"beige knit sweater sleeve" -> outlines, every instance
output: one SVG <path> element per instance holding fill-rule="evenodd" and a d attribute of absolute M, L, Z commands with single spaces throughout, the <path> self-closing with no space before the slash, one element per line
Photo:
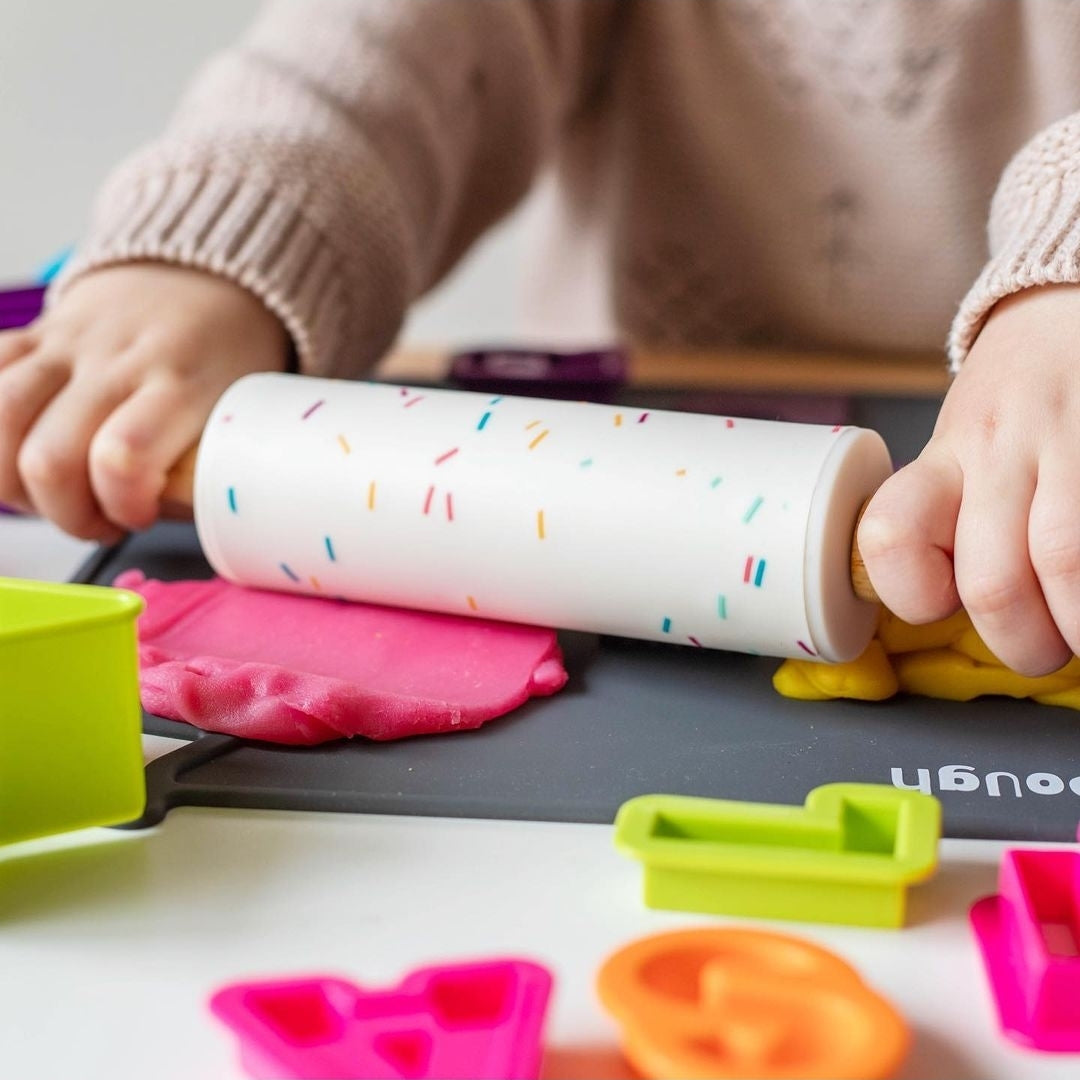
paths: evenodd
<path fill-rule="evenodd" d="M 1024 288 L 1050 284 L 1080 284 L 1080 113 L 1071 115 L 1039 132 L 1013 157 L 1004 172 L 991 204 L 989 228 L 990 259 L 961 305 L 950 332 L 948 350 L 953 371 L 960 366 L 992 308 L 1001 299 Z"/>
<path fill-rule="evenodd" d="M 159 259 L 216 272 L 248 288 L 282 319 L 294 340 L 303 370 L 319 374 L 356 375 L 390 345 L 408 304 L 443 274 L 474 238 L 520 198 L 563 125 L 588 95 L 615 6 L 602 0 L 275 0 L 236 47 L 210 61 L 188 91 L 164 136 L 115 169 L 99 197 L 89 232 L 58 289 L 92 268 L 139 259 Z"/>

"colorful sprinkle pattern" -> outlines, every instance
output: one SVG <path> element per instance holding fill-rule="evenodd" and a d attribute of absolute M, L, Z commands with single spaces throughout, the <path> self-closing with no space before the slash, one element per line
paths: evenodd
<path fill-rule="evenodd" d="M 748 555 L 745 561 L 742 580 L 746 584 L 752 583 L 756 588 L 761 588 L 763 583 L 766 567 L 766 559 L 757 559 L 755 564 L 755 556 Z"/>
<path fill-rule="evenodd" d="M 301 426 L 293 452 L 305 461 L 312 490 L 319 481 L 319 447 L 333 447 L 340 463 L 331 482 L 353 490 L 353 504 L 373 516 L 349 516 L 346 488 L 338 500 L 326 487 L 324 520 L 311 519 L 286 505 L 270 521 L 284 521 L 298 538 L 309 529 L 323 554 L 320 567 L 302 545 L 284 544 L 276 553 L 272 574 L 251 584 L 289 583 L 330 595 L 396 602 L 383 588 L 387 564 L 399 545 L 415 554 L 405 510 L 456 528 L 445 535 L 462 536 L 466 547 L 441 548 L 442 529 L 430 533 L 422 562 L 411 569 L 434 589 L 442 574 L 457 577 L 457 609 L 481 613 L 473 586 L 506 560 L 540 560 L 524 579 L 538 582 L 525 604 L 534 606 L 540 622 L 548 603 L 581 604 L 595 613 L 608 595 L 641 589 L 640 625 L 599 627 L 606 632 L 681 641 L 694 647 L 736 647 L 748 651 L 775 651 L 769 637 L 783 632 L 800 654 L 817 657 L 803 613 L 787 615 L 785 596 L 800 596 L 802 542 L 797 537 L 816 471 L 827 450 L 821 435 L 846 429 L 800 426 L 815 435 L 789 451 L 786 467 L 757 471 L 753 465 L 770 452 L 761 422 L 644 411 L 627 416 L 614 408 L 364 384 L 294 379 L 277 402 L 291 401 Z M 250 528 L 248 550 L 261 551 L 276 532 L 259 505 L 274 497 L 239 474 L 223 484 L 225 505 L 235 530 Z M 543 571 L 564 557 L 569 545 L 595 552 L 596 582 L 585 574 L 565 591 Z M 231 401 L 228 426 L 214 425 L 223 445 L 248 438 L 243 401 Z M 484 613 L 499 618 L 527 620 L 487 587 Z M 687 566 L 699 566 L 700 588 L 686 593 Z M 668 575 L 673 583 L 660 611 L 654 606 Z M 519 546 L 530 531 L 535 556 Z M 487 547 L 476 528 L 495 530 Z M 771 478 L 769 490 L 756 489 L 763 475 Z M 551 514 L 558 512 L 559 529 L 551 532 Z M 463 569 L 469 555 L 475 560 L 470 574 Z M 453 489 L 436 481 L 453 476 Z M 556 623 L 573 629 L 573 618 Z"/>

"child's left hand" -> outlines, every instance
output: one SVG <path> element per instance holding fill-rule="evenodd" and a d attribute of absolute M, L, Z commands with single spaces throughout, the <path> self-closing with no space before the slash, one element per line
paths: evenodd
<path fill-rule="evenodd" d="M 883 603 L 907 623 L 923 623 L 946 617 L 963 605 L 988 647 L 1013 670 L 1033 677 L 1057 670 L 1080 650 L 1080 286 L 1034 287 L 1005 299 L 993 309 L 945 399 L 933 435 L 918 459 L 897 472 L 877 493 L 860 523 L 858 542 L 871 580 Z"/>

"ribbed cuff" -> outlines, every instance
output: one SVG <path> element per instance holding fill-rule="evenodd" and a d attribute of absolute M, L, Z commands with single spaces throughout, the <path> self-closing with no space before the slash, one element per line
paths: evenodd
<path fill-rule="evenodd" d="M 948 353 L 951 370 L 958 371 L 994 305 L 1006 297 L 1029 287 L 1056 284 L 1080 284 L 1080 182 L 1071 176 L 1068 184 L 1060 178 L 1049 180 L 1034 193 L 1023 214 L 1010 230 L 1001 248 L 994 254 L 962 302 L 952 325 L 948 340 Z"/>
<path fill-rule="evenodd" d="M 123 175 L 107 185 L 97 205 L 93 228 L 52 289 L 54 297 L 91 270 L 134 261 L 151 260 L 207 271 L 221 276 L 251 291 L 281 320 L 291 337 L 303 372 L 322 375 L 356 376 L 392 341 L 404 311 L 407 294 L 404 271 L 396 281 L 394 273 L 375 273 L 358 289 L 340 252 L 305 212 L 302 194 L 295 186 L 285 191 L 268 176 L 238 176 L 179 169 L 146 175 Z M 377 219 L 371 236 L 364 237 L 364 222 L 354 223 L 349 240 L 367 240 L 364 263 L 394 267 L 393 238 Z M 380 249 L 385 249 L 386 260 L 378 259 Z"/>

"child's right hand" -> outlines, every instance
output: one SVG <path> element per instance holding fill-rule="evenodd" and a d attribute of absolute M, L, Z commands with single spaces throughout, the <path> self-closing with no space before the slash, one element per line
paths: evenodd
<path fill-rule="evenodd" d="M 0 502 L 41 513 L 75 536 L 106 542 L 118 539 L 123 530 L 145 528 L 155 520 L 166 475 L 178 458 L 196 441 L 215 401 L 229 384 L 249 372 L 285 369 L 289 340 L 283 325 L 253 294 L 212 274 L 160 264 L 138 263 L 97 270 L 76 281 L 41 319 L 28 328 L 0 333 Z"/>
<path fill-rule="evenodd" d="M 1080 452 L 1080 374 L 1076 361 L 1076 342 L 1080 332 L 1080 285 L 1051 285 L 1026 288 L 998 302 L 983 325 L 943 403 L 932 438 L 917 459 L 890 477 L 874 496 L 859 525 L 859 545 L 870 579 L 886 607 L 908 623 L 919 624 L 943 618 L 964 606 L 984 643 L 1005 665 L 1023 676 L 1039 677 L 1058 670 L 1080 652 L 1080 502 L 1075 494 Z"/>

